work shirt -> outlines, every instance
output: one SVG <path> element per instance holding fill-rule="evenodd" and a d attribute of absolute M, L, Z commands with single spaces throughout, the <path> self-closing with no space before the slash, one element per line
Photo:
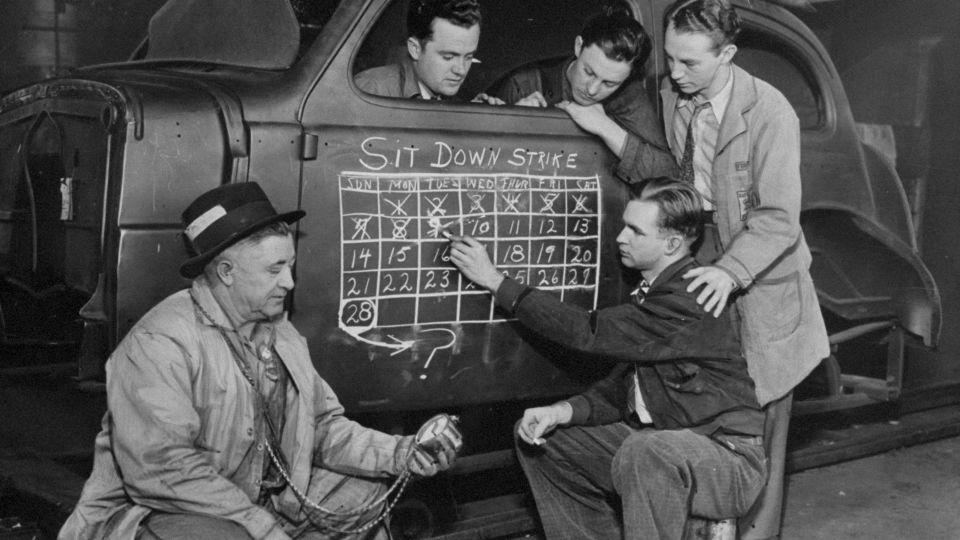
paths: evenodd
<path fill-rule="evenodd" d="M 716 150 L 719 127 L 731 98 L 733 83 L 732 72 L 724 87 L 712 99 L 704 100 L 697 96 L 678 99 L 673 115 L 674 129 L 672 144 L 673 153 L 678 163 L 682 162 L 688 129 L 692 120 L 694 152 L 693 157 L 694 185 L 702 197 L 704 209 L 710 211 L 715 209 L 715 202 L 712 171 Z M 696 108 L 705 104 L 707 106 L 694 118 Z"/>
<path fill-rule="evenodd" d="M 419 98 L 425 100 L 430 100 L 439 99 L 439 97 L 432 92 L 423 82 L 418 80 L 417 82 L 420 94 L 419 93 Z"/>
<path fill-rule="evenodd" d="M 388 97 L 403 98 L 431 99 L 423 94 L 425 90 L 429 92 L 422 84 L 414 71 L 412 63 L 408 56 L 404 54 L 399 62 L 367 69 L 355 75 L 354 81 L 358 88 L 364 92 L 374 95 Z"/>
<path fill-rule="evenodd" d="M 214 298 L 203 276 L 194 281 L 192 288 L 175 293 L 154 307 L 131 329 L 107 362 L 107 410 L 95 446 L 93 471 L 84 488 L 79 503 L 60 532 L 61 539 L 133 539 L 142 520 L 153 510 L 172 513 L 196 513 L 238 522 L 254 539 L 267 538 L 280 532 L 275 513 L 257 505 L 267 452 L 262 415 L 255 414 L 255 391 L 243 375 L 220 331 L 237 338 L 230 322 Z M 304 339 L 286 319 L 276 321 L 274 351 L 290 377 L 280 446 L 293 484 L 307 493 L 313 466 L 345 474 L 375 478 L 398 474 L 404 457 L 396 448 L 409 446 L 409 440 L 362 427 L 342 416 L 344 411 L 334 392 L 313 368 Z M 288 487 L 270 498 L 274 512 L 288 519 L 301 519 L 299 502 Z M 190 295 L 214 320 L 205 318 Z"/>

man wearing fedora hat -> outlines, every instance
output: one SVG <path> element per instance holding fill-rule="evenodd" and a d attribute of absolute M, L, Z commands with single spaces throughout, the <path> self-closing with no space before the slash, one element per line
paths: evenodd
<path fill-rule="evenodd" d="M 431 456 L 414 444 L 413 437 L 391 436 L 348 420 L 334 392 L 313 368 L 305 340 L 285 317 L 285 298 L 293 287 L 294 238 L 291 226 L 305 215 L 300 210 L 278 214 L 256 182 L 224 185 L 201 195 L 183 213 L 185 239 L 194 253 L 179 269 L 192 286 L 168 297 L 146 314 L 128 333 L 106 363 L 108 409 L 95 444 L 94 465 L 79 502 L 60 532 L 60 538 L 174 539 L 303 538 L 387 538 L 385 526 L 374 521 L 383 509 L 391 477 L 413 474 L 427 477 L 450 466 L 455 456 L 454 443 L 441 437 L 442 450 Z"/>

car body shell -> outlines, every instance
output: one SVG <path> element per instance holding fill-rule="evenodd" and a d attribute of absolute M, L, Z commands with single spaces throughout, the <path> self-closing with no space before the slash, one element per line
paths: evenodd
<path fill-rule="evenodd" d="M 465 323 L 449 303 L 462 306 L 464 286 L 447 262 L 423 258 L 442 255 L 442 241 L 427 234 L 430 216 L 448 224 L 447 214 L 418 214 L 419 229 L 398 238 L 385 211 L 369 212 L 380 226 L 358 233 L 348 209 L 362 207 L 362 189 L 376 190 L 383 205 L 388 184 L 404 195 L 407 184 L 421 205 L 445 194 L 467 201 L 466 179 L 502 187 L 507 179 L 518 179 L 554 189 L 571 205 L 585 199 L 591 211 L 591 260 L 581 267 L 595 270 L 591 287 L 557 289 L 587 309 L 617 304 L 629 290 L 613 248 L 626 188 L 612 173 L 616 160 L 598 140 L 580 130 L 562 111 L 393 99 L 363 94 L 352 82 L 354 64 L 365 40 L 390 6 L 386 0 L 342 2 L 308 50 L 287 69 L 246 68 L 212 63 L 145 60 L 85 68 L 72 77 L 49 80 L 16 91 L 0 101 L 0 190 L 8 202 L 0 210 L 0 250 L 6 276 L 56 275 L 67 288 L 83 293 L 81 353 L 97 365 L 143 313 L 160 299 L 187 284 L 176 272 L 185 255 L 179 214 L 197 195 L 226 182 L 257 181 L 278 209 L 305 209 L 298 236 L 296 283 L 290 316 L 308 341 L 317 368 L 351 410 L 364 412 L 433 409 L 568 396 L 596 376 L 599 359 L 571 362 L 570 354 L 530 334 L 496 310 Z M 803 227 L 814 257 L 812 271 L 823 308 L 843 325 L 890 319 L 933 347 L 940 329 L 940 293 L 919 255 L 904 190 L 895 170 L 859 141 L 845 91 L 826 51 L 814 34 L 787 10 L 762 2 L 736 2 L 747 28 L 789 59 L 813 90 L 814 119 L 802 133 Z M 633 9 L 655 38 L 650 84 L 663 69 L 660 19 L 665 1 L 633 2 Z M 405 272 L 419 284 L 410 302 L 384 302 L 389 272 L 398 281 Z M 385 263 L 391 243 L 407 254 L 420 250 L 420 265 L 392 267 Z M 372 276 L 376 291 L 351 295 L 351 277 Z M 429 295 L 431 278 L 453 280 L 443 301 Z M 349 320 L 351 308 L 381 305 L 373 320 Z M 571 267 L 572 217 L 568 216 L 566 244 L 555 244 Z M 553 264 L 547 259 L 529 263 L 528 279 Z M 529 250 L 550 245 L 533 231 Z M 356 232 L 375 250 L 353 249 Z M 546 226 L 542 214 L 522 223 Z M 354 266 L 363 255 L 376 266 Z"/>

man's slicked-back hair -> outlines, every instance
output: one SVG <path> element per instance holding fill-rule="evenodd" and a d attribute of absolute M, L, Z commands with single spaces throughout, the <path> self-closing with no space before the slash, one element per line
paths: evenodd
<path fill-rule="evenodd" d="M 630 200 L 653 202 L 658 206 L 660 219 L 659 228 L 677 232 L 693 244 L 702 236 L 704 228 L 702 199 L 700 194 L 692 184 L 680 181 L 670 177 L 654 177 L 637 184 L 630 185 Z"/>
<path fill-rule="evenodd" d="M 445 19 L 452 24 L 466 28 L 470 28 L 481 23 L 481 15 L 479 3 L 475 0 L 410 0 L 407 17 L 408 36 L 413 37 L 421 41 L 427 41 L 432 37 L 433 31 L 432 23 L 435 18 Z"/>
<path fill-rule="evenodd" d="M 667 9 L 664 16 L 664 31 L 672 24 L 675 32 L 680 33 L 700 33 L 708 35 L 711 39 L 715 50 L 734 43 L 741 29 L 741 20 L 729 0 L 678 0 Z"/>
<path fill-rule="evenodd" d="M 644 28 L 634 17 L 625 5 L 617 4 L 605 6 L 602 13 L 590 19 L 579 34 L 582 39 L 584 48 L 594 45 L 598 46 L 610 60 L 630 63 L 635 73 L 644 65 L 652 50 L 651 40 Z"/>

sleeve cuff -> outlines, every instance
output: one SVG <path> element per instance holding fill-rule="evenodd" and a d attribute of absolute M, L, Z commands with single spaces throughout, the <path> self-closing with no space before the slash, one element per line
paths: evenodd
<path fill-rule="evenodd" d="M 514 313 L 521 302 L 532 290 L 528 287 L 519 283 L 515 280 L 506 276 L 495 293 L 497 304 L 512 313 Z"/>
<path fill-rule="evenodd" d="M 394 451 L 393 470 L 388 472 L 395 476 L 399 476 L 406 468 L 408 456 L 412 453 L 414 446 L 415 436 L 411 435 L 409 436 L 399 437 Z"/>
<path fill-rule="evenodd" d="M 714 265 L 730 275 L 739 288 L 742 290 L 749 286 L 753 280 L 751 274 L 743 264 L 735 258 L 727 254 L 720 258 Z"/>
<path fill-rule="evenodd" d="M 586 423 L 589 417 L 591 409 L 589 401 L 581 395 L 577 395 L 566 400 L 570 405 L 572 409 L 572 415 L 570 425 L 582 425 Z"/>
<path fill-rule="evenodd" d="M 282 537 L 282 529 L 271 513 L 262 507 L 256 506 L 243 513 L 243 519 L 240 523 L 247 531 L 253 539 L 266 539 Z"/>

